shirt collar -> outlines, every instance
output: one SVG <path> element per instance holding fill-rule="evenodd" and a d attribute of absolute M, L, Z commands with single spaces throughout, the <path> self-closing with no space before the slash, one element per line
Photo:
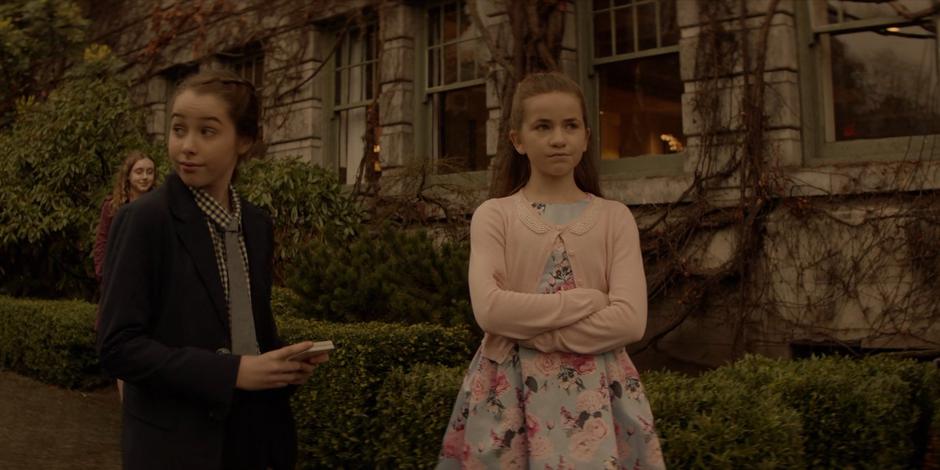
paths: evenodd
<path fill-rule="evenodd" d="M 195 201 L 200 210 L 206 215 L 208 219 L 223 229 L 233 220 L 240 226 L 241 220 L 241 210 L 240 199 L 233 186 L 230 185 L 228 189 L 232 208 L 231 214 L 217 201 L 212 197 L 203 189 L 187 186 L 194 196 Z"/>

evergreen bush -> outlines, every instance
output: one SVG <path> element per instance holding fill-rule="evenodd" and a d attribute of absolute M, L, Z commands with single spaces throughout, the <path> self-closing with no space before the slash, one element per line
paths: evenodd
<path fill-rule="evenodd" d="M 306 244 L 321 245 L 325 243 L 341 244 L 355 236 L 360 231 L 363 215 L 353 198 L 344 192 L 336 177 L 322 168 L 294 158 L 266 158 L 250 160 L 239 168 L 238 189 L 245 198 L 268 212 L 273 221 L 275 234 L 275 273 L 278 278 L 282 278 L 284 272 L 301 253 Z"/>
<path fill-rule="evenodd" d="M 293 408 L 298 430 L 300 468 L 374 468 L 379 451 L 387 446 L 383 439 L 382 430 L 393 425 L 382 413 L 380 395 L 384 390 L 395 390 L 385 380 L 394 371 L 409 371 L 417 364 L 428 363 L 463 367 L 471 359 L 466 330 L 432 325 L 401 325 L 378 323 L 337 324 L 299 319 L 283 316 L 278 318 L 281 336 L 288 342 L 331 339 L 336 346 L 327 363 L 318 367 L 312 380 L 296 392 L 293 398 Z M 429 442 L 413 442 L 401 452 L 412 453 L 414 447 L 427 448 L 437 445 Z M 433 427 L 438 423 L 426 422 L 425 426 Z"/>
<path fill-rule="evenodd" d="M 934 364 L 877 356 L 858 360 L 834 357 L 792 361 L 750 357 L 695 377 L 666 372 L 645 373 L 644 378 L 668 468 L 785 468 L 808 469 L 920 468 L 937 454 L 934 442 L 940 434 L 940 373 Z M 311 381 L 297 390 L 292 401 L 300 439 L 300 460 L 302 468 L 430 468 L 436 461 L 444 431 L 470 357 L 467 330 L 430 325 L 404 325 L 373 323 L 337 324 L 303 319 L 280 310 L 277 315 L 281 336 L 287 341 L 332 339 L 337 346 L 329 362 L 319 367 Z M 49 383 L 67 388 L 88 388 L 109 383 L 96 364 L 93 326 L 96 306 L 84 302 L 15 299 L 0 296 L 0 367 Z M 283 301 L 292 294 L 278 290 Z"/>
<path fill-rule="evenodd" d="M 379 398 L 378 408 L 383 424 L 380 440 L 382 444 L 377 451 L 376 468 L 415 469 L 433 468 L 436 463 L 447 424 L 465 373 L 467 369 L 466 364 L 453 367 L 423 364 L 414 367 L 409 371 L 397 369 L 386 380 Z"/>
<path fill-rule="evenodd" d="M 113 71 L 116 65 L 104 47 L 91 50 L 88 62 L 72 70 L 63 83 L 44 100 L 30 98 L 19 102 L 14 125 L 0 133 L 0 226 L 0 293 L 38 297 L 78 297 L 91 298 L 96 287 L 93 271 L 91 253 L 102 200 L 110 189 L 113 172 L 129 149 L 140 149 L 154 153 L 144 130 L 142 110 L 131 101 L 128 92 L 128 84 L 114 78 Z"/>
<path fill-rule="evenodd" d="M 438 244 L 424 231 L 406 232 L 385 226 L 373 232 L 366 232 L 345 244 L 329 243 L 313 244 L 295 261 L 286 284 L 301 297 L 297 309 L 310 318 L 340 322 L 377 321 L 404 323 L 430 323 L 471 328 L 477 339 L 481 336 L 472 314 L 467 287 L 469 250 L 467 244 L 445 241 Z"/>
<path fill-rule="evenodd" d="M 94 325 L 96 313 L 95 305 L 77 301 L 48 301 L 0 297 L 0 367 L 54 385 L 66 388 L 88 389 L 111 382 L 101 373 L 95 348 L 95 338 Z"/>

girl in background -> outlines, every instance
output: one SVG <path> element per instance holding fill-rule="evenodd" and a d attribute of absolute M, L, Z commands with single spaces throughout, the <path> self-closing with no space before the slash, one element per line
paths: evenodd
<path fill-rule="evenodd" d="M 595 164 L 587 151 L 590 138 L 583 95 L 577 84 L 560 73 L 541 73 L 528 76 L 516 87 L 510 119 L 510 136 L 515 152 L 513 159 L 503 164 L 495 179 L 497 198 L 485 201 L 472 217 L 469 285 L 474 315 L 485 334 L 481 347 L 470 364 L 444 437 L 438 468 L 629 469 L 662 469 L 664 464 L 650 408 L 637 372 L 624 347 L 643 338 L 647 312 L 646 286 L 637 226 L 630 210 L 623 203 L 602 199 Z"/>
<path fill-rule="evenodd" d="M 105 198 L 102 204 L 93 252 L 95 275 L 100 284 L 107 244 L 107 238 L 114 215 L 120 207 L 136 199 L 143 194 L 152 190 L 156 184 L 155 175 L 155 166 L 153 160 L 141 152 L 136 150 L 128 153 L 115 176 L 111 194 Z"/>

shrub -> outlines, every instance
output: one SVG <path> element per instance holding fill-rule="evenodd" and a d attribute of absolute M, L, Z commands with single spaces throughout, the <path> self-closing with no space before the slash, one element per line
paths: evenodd
<path fill-rule="evenodd" d="M 468 247 L 464 244 L 444 242 L 438 247 L 425 231 L 410 232 L 398 231 L 385 227 L 375 232 L 365 233 L 346 244 L 315 244 L 297 260 L 288 279 L 288 284 L 301 298 L 298 307 L 307 317 L 340 322 L 371 321 L 384 321 L 410 324 L 422 322 L 476 328 L 470 307 L 467 280 Z M 481 337 L 478 329 L 476 337 Z"/>
<path fill-rule="evenodd" d="M 275 262 L 277 277 L 283 277 L 283 271 L 299 254 L 305 243 L 312 240 L 317 244 L 329 242 L 342 243 L 356 234 L 362 221 L 362 213 L 352 198 L 344 193 L 335 176 L 320 167 L 292 158 L 250 160 L 239 169 L 238 190 L 251 202 L 265 209 L 273 219 L 276 243 Z"/>
<path fill-rule="evenodd" d="M 730 378 L 720 373 L 706 374 L 697 379 L 672 373 L 647 374 L 644 380 L 663 448 L 667 468 L 799 468 L 803 462 L 800 429 L 800 417 L 796 411 L 788 408 L 779 395 L 754 388 L 743 387 Z"/>
<path fill-rule="evenodd" d="M 100 371 L 94 344 L 94 325 L 96 310 L 94 305 L 78 301 L 61 301 L 57 302 L 0 297 L 0 366 L 47 383 L 62 387 L 88 389 L 110 382 Z"/>
<path fill-rule="evenodd" d="M 330 362 L 318 368 L 311 382 L 298 390 L 293 398 L 294 412 L 298 427 L 300 461 L 303 468 L 372 468 L 376 460 L 378 450 L 386 446 L 382 439 L 382 430 L 392 424 L 384 420 L 380 412 L 379 395 L 386 387 L 386 376 L 397 370 L 409 371 L 418 363 L 431 363 L 452 366 L 465 365 L 470 359 L 466 330 L 430 325 L 400 325 L 376 323 L 336 324 L 298 319 L 282 316 L 279 320 L 281 336 L 288 342 L 331 339 L 338 348 L 330 354 Z M 432 445 L 423 442 L 412 444 L 401 452 L 410 452 L 411 447 Z"/>
<path fill-rule="evenodd" d="M 15 100 L 23 96 L 37 95 L 47 90 L 50 84 L 61 77 L 63 66 L 79 52 L 84 41 L 88 23 L 82 16 L 81 7 L 75 2 L 67 0 L 6 0 L 0 4 L 0 128 L 7 126 L 11 121 Z"/>
<path fill-rule="evenodd" d="M 63 83 L 43 101 L 31 98 L 20 102 L 12 127 L 0 133 L 0 229 L 0 292 L 19 296 L 91 298 L 96 286 L 92 268 L 91 253 L 101 203 L 111 185 L 113 171 L 123 159 L 125 152 L 131 148 L 152 149 L 144 128 L 143 111 L 130 100 L 127 83 L 115 79 L 112 72 L 116 64 L 107 55 L 107 49 L 100 48 L 90 57 L 95 60 L 75 68 Z"/>
<path fill-rule="evenodd" d="M 377 451 L 376 466 L 380 468 L 411 469 L 432 468 L 436 463 L 447 424 L 465 373 L 468 368 L 466 364 L 453 367 L 429 365 L 417 365 L 409 371 L 401 369 L 395 371 L 386 379 L 378 404 L 383 426 L 380 439 L 381 445 Z"/>

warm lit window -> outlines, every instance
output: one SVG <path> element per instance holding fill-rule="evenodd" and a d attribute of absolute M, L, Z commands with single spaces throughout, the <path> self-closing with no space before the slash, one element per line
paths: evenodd
<path fill-rule="evenodd" d="M 676 22 L 676 0 L 594 0 L 592 12 L 593 36 L 593 68 L 596 75 L 599 111 L 600 157 L 606 161 L 643 155 L 669 154 L 682 151 L 686 142 L 682 132 L 682 114 L 681 99 L 683 84 L 680 77 L 678 51 L 678 28 Z"/>
<path fill-rule="evenodd" d="M 368 125 L 368 113 L 378 93 L 377 66 L 377 24 L 373 22 L 347 31 L 344 37 L 338 38 L 341 42 L 336 54 L 333 82 L 333 107 L 338 168 L 340 181 L 346 184 L 355 183 L 360 164 L 365 156 L 366 152 L 377 152 L 377 148 L 366 149 L 367 132 L 379 133 L 375 125 L 371 130 Z M 372 142 L 379 142 L 376 134 Z"/>
<path fill-rule="evenodd" d="M 925 16 L 933 7 L 933 0 L 897 0 L 890 2 L 815 0 L 810 4 L 812 28 L 818 42 L 819 85 L 821 92 L 825 142 L 931 134 L 940 134 L 940 116 L 938 92 L 936 16 Z"/>
<path fill-rule="evenodd" d="M 489 159 L 486 154 L 486 124 L 488 117 L 485 86 L 485 65 L 489 58 L 488 50 L 481 40 L 477 27 L 471 22 L 466 1 L 450 1 L 428 8 L 428 37 L 426 86 L 432 115 L 431 153 L 436 160 L 438 173 L 484 170 L 489 166 Z"/>

